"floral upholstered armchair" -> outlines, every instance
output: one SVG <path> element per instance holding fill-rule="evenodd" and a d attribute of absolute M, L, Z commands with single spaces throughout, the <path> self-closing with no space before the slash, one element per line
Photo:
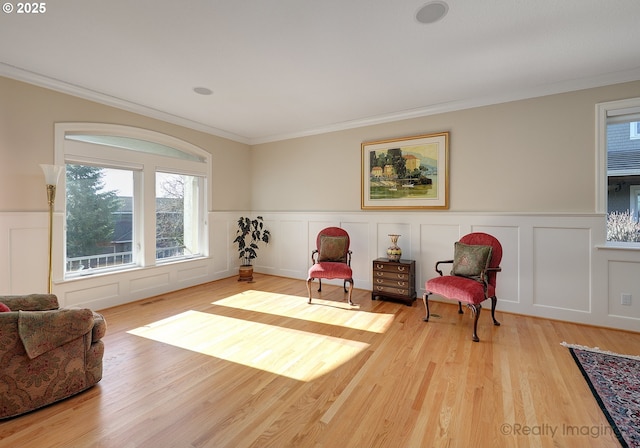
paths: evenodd
<path fill-rule="evenodd" d="M 33 410 L 69 397 L 94 385 L 102 379 L 102 360 L 104 352 L 104 345 L 101 339 L 106 331 L 106 322 L 101 315 L 88 309 L 60 309 L 56 295 L 50 294 L 0 296 L 0 419 L 11 417 Z"/>

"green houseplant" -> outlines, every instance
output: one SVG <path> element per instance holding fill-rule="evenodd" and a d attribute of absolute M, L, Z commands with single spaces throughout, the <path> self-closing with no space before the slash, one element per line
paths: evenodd
<path fill-rule="evenodd" d="M 271 236 L 270 231 L 265 228 L 262 216 L 257 216 L 254 220 L 247 217 L 240 217 L 237 222 L 238 228 L 236 232 L 236 237 L 234 241 L 238 245 L 239 257 L 242 261 L 239 271 L 239 281 L 253 281 L 253 271 L 252 260 L 257 257 L 258 243 L 261 242 L 268 244 Z"/>

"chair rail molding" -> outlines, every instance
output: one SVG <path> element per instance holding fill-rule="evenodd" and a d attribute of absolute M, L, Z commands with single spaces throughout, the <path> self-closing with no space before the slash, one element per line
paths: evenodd
<path fill-rule="evenodd" d="M 200 259 L 68 281 L 54 281 L 54 291 L 65 306 L 84 306 L 100 309 L 211 281 L 236 275 L 239 262 L 233 242 L 238 216 L 260 214 L 271 231 L 273 240 L 260 253 L 254 264 L 255 272 L 305 280 L 311 262 L 309 256 L 315 245 L 315 237 L 321 229 L 330 226 L 343 227 L 351 236 L 352 263 L 354 288 L 372 291 L 372 260 L 385 256 L 390 234 L 403 234 L 400 244 L 404 258 L 416 260 L 416 284 L 418 296 L 424 293 L 425 281 L 436 275 L 435 261 L 450 257 L 453 245 L 462 235 L 477 231 L 492 234 L 502 242 L 504 252 L 497 294 L 498 299 L 497 312 L 507 312 L 634 331 L 640 328 L 640 287 L 636 280 L 640 262 L 640 251 L 608 250 L 605 246 L 606 223 L 603 214 L 585 214 L 422 212 L 393 213 L 360 211 L 354 212 L 279 212 L 222 211 L 209 213 L 209 256 Z M 11 294 L 38 292 L 46 290 L 47 269 L 46 256 L 47 214 L 43 212 L 0 213 L 0 251 L 7 255 L 0 259 L 0 293 Z M 631 305 L 621 305 L 621 294 L 632 296 Z"/>

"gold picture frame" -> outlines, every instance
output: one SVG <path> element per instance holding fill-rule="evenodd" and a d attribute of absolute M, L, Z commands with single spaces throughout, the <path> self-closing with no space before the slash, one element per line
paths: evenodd
<path fill-rule="evenodd" d="M 367 142 L 362 143 L 362 166 L 361 209 L 449 209 L 449 131 L 430 134 Z"/>

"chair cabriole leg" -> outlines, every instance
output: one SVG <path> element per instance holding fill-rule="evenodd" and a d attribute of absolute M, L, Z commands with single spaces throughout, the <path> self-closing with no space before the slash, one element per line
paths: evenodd
<path fill-rule="evenodd" d="M 423 319 L 424 322 L 428 322 L 429 321 L 430 313 L 428 303 L 428 296 L 432 293 L 428 292 L 425 292 L 423 295 L 423 302 L 425 307 L 426 313 L 425 317 Z"/>
<path fill-rule="evenodd" d="M 492 306 L 491 311 L 491 315 L 495 326 L 499 326 L 501 325 L 499 321 L 496 320 L 495 315 L 495 310 L 497 301 L 497 297 L 495 296 L 493 297 L 491 297 Z"/>
<path fill-rule="evenodd" d="M 349 305 L 354 306 L 354 304 L 352 301 L 352 300 L 353 280 L 351 279 L 347 281 L 349 282 L 348 294 L 348 301 Z"/>
<path fill-rule="evenodd" d="M 475 342 L 479 342 L 479 339 L 477 335 L 477 326 L 482 307 L 481 304 L 473 305 L 475 304 L 469 304 L 468 306 L 472 311 L 474 315 L 473 332 L 472 336 L 472 340 Z"/>
<path fill-rule="evenodd" d="M 311 304 L 312 299 L 311 286 L 311 282 L 314 280 L 311 278 L 309 278 L 306 283 L 307 283 L 308 297 L 308 303 Z"/>

